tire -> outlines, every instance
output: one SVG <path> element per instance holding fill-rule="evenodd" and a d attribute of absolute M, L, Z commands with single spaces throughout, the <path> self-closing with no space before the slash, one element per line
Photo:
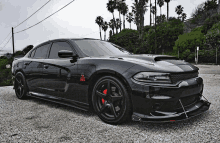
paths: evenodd
<path fill-rule="evenodd" d="M 132 108 L 130 95 L 129 95 L 127 90 L 124 85 L 118 78 L 111 76 L 103 76 L 96 82 L 93 88 L 92 97 L 92 102 L 94 110 L 101 120 L 109 124 L 120 124 L 131 120 L 131 114 Z"/>
<path fill-rule="evenodd" d="M 14 84 L 15 89 L 15 93 L 17 97 L 17 98 L 22 99 L 26 99 L 27 97 L 28 89 L 26 81 L 24 76 L 21 72 L 17 72 L 15 76 L 15 86 Z"/>

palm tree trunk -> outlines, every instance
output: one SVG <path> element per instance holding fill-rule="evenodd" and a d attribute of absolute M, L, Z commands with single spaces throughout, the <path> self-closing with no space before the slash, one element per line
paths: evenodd
<path fill-rule="evenodd" d="M 131 21 L 130 23 L 130 30 L 131 28 Z"/>
<path fill-rule="evenodd" d="M 119 11 L 119 17 L 121 23 L 121 17 L 120 12 Z M 121 24 L 120 25 L 120 33 L 121 31 Z"/>
<path fill-rule="evenodd" d="M 104 40 L 106 41 L 106 32 L 105 30 Z"/>
<path fill-rule="evenodd" d="M 167 1 L 167 22 L 168 20 L 169 14 L 168 16 L 169 12 L 169 8 L 168 3 Z"/>
<path fill-rule="evenodd" d="M 125 15 L 123 15 L 123 29 L 125 29 Z"/>
<path fill-rule="evenodd" d="M 111 14 L 113 14 L 114 26 L 116 29 L 116 22 L 114 17 L 114 13 Z M 117 28 L 116 30 L 116 34 L 118 34 Z"/>
<path fill-rule="evenodd" d="M 151 25 L 151 0 L 150 1 L 150 27 Z"/>
<path fill-rule="evenodd" d="M 160 8 L 160 17 L 161 15 L 161 6 Z"/>
<path fill-rule="evenodd" d="M 101 27 L 99 27 L 100 31 L 100 40 L 102 40 L 101 33 Z"/>

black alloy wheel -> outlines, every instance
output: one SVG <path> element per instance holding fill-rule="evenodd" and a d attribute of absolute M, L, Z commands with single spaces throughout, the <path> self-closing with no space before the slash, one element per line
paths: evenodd
<path fill-rule="evenodd" d="M 24 76 L 21 72 L 17 72 L 19 73 L 16 73 L 15 78 L 15 82 L 14 84 L 16 96 L 20 99 L 25 99 L 27 96 L 27 86 L 26 81 Z"/>
<path fill-rule="evenodd" d="M 92 100 L 93 106 L 95 111 L 101 120 L 102 120 L 107 123 L 112 124 L 119 124 L 125 122 L 126 120 L 129 121 L 131 117 L 131 102 L 130 97 L 128 94 L 127 90 L 121 81 L 114 77 L 110 76 L 104 76 L 97 81 L 93 89 Z"/>

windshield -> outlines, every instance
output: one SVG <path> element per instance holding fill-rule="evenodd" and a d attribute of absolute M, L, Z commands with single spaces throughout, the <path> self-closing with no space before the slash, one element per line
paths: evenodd
<path fill-rule="evenodd" d="M 101 56 L 110 55 L 112 56 L 117 55 L 128 54 L 132 54 L 121 47 L 117 45 L 113 44 L 109 42 L 102 41 L 96 40 L 74 40 L 74 41 L 79 47 L 82 51 L 84 53 L 89 56 Z"/>

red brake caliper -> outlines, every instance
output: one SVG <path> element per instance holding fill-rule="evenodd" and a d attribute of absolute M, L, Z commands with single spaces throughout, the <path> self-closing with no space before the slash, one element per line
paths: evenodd
<path fill-rule="evenodd" d="M 105 94 L 107 94 L 107 89 L 106 89 L 102 92 Z M 102 103 L 103 105 L 105 101 L 102 97 Z"/>

